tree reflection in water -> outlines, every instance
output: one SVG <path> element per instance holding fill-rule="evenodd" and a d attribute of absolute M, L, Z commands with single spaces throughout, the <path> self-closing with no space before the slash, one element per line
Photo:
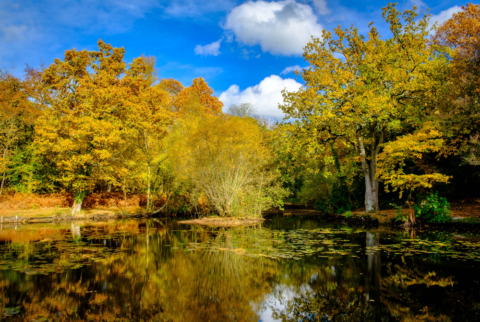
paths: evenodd
<path fill-rule="evenodd" d="M 310 284 L 313 291 L 307 294 L 296 297 L 286 303 L 283 310 L 274 310 L 274 318 L 284 321 L 432 321 L 450 321 L 450 318 L 442 314 L 437 314 L 427 306 L 422 307 L 418 302 L 419 298 L 414 297 L 409 291 L 410 287 L 423 285 L 429 288 L 435 286 L 443 288 L 454 285 L 452 277 L 440 278 L 433 272 L 423 272 L 413 265 L 408 265 L 402 256 L 402 265 L 387 263 L 386 275 L 382 278 L 381 269 L 381 257 L 380 250 L 374 247 L 379 245 L 380 241 L 378 233 L 366 232 L 366 246 L 376 250 L 368 253 L 366 260 L 367 264 L 363 286 L 355 268 L 358 263 L 348 259 L 340 264 L 338 260 L 334 260 L 323 269 L 319 271 L 315 283 Z"/>
<path fill-rule="evenodd" d="M 388 259 L 379 249 L 381 234 L 373 231 L 339 238 L 352 238 L 351 243 L 364 244 L 372 250 L 366 256 L 354 257 L 353 249 L 350 255 L 326 257 L 307 255 L 300 260 L 286 259 L 254 258 L 247 256 L 246 250 L 239 247 L 236 235 L 243 231 L 236 229 L 210 229 L 157 222 L 149 220 L 90 225 L 69 225 L 43 234 L 41 230 L 14 233 L 14 237 L 23 242 L 4 244 L 1 249 L 0 265 L 10 265 L 8 269 L 0 270 L 0 320 L 6 317 L 10 320 L 32 320 L 165 321 L 259 321 L 259 317 L 287 321 L 449 321 L 445 308 L 432 302 L 424 304 L 424 299 L 438 294 L 455 299 L 466 292 L 448 274 L 438 275 L 422 260 L 405 259 L 397 260 Z M 463 307 L 473 306 L 478 300 L 478 287 L 463 298 Z M 191 243 L 215 244 L 216 248 L 194 251 L 187 247 Z M 271 242 L 253 237 L 249 242 L 258 248 L 258 243 L 269 243 L 265 247 L 273 247 Z M 41 265 L 52 265 L 54 272 L 40 270 Z M 453 314 L 467 316 L 469 310 L 457 311 Z M 71 261 L 78 263 L 83 258 L 82 267 L 71 266 Z"/>

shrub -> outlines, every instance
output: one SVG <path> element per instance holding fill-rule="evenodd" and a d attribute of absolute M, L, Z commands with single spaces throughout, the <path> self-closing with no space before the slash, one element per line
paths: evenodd
<path fill-rule="evenodd" d="M 218 215 L 236 217 L 261 217 L 262 211 L 275 207 L 282 207 L 284 199 L 290 195 L 289 191 L 280 187 L 277 173 L 272 165 L 273 156 L 268 145 L 264 134 L 256 121 L 250 118 L 242 118 L 233 116 L 223 117 L 205 114 L 201 117 L 192 116 L 179 123 L 172 134 L 170 146 L 168 151 L 170 164 L 178 180 L 186 182 L 206 197 Z"/>
<path fill-rule="evenodd" d="M 326 200 L 318 200 L 315 204 L 316 209 L 324 212 L 329 214 L 334 213 L 340 214 L 353 209 L 353 206 L 349 200 L 348 195 L 349 194 L 348 189 L 345 183 L 338 180 L 341 182 L 336 182 L 333 186 L 329 198 Z"/>
<path fill-rule="evenodd" d="M 405 213 L 402 207 L 394 203 L 391 203 L 389 204 L 395 208 L 395 216 L 392 220 L 397 221 L 408 222 L 409 218 L 407 213 Z"/>
<path fill-rule="evenodd" d="M 448 201 L 444 197 L 439 197 L 437 192 L 433 192 L 424 198 L 414 205 L 413 208 L 415 212 L 415 217 L 426 220 L 426 222 L 431 223 L 443 223 L 451 221 L 450 212 L 448 209 L 449 205 Z"/>
<path fill-rule="evenodd" d="M 345 219 L 346 218 L 350 218 L 354 215 L 353 214 L 350 210 L 348 212 L 347 210 L 344 214 Z"/>

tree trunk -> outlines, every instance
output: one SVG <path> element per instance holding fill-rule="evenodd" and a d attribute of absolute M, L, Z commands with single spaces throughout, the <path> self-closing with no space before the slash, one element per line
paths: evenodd
<path fill-rule="evenodd" d="M 359 152 L 362 158 L 362 170 L 365 177 L 366 192 L 365 195 L 365 202 L 366 212 L 375 211 L 379 211 L 379 199 L 378 195 L 379 187 L 379 183 L 376 177 L 377 160 L 376 159 L 379 152 L 383 143 L 384 137 L 384 131 L 382 130 L 379 141 L 377 143 L 377 139 L 375 129 L 372 129 L 371 134 L 372 142 L 370 146 L 370 160 L 367 160 L 363 139 L 359 136 L 357 138 L 359 145 Z"/>
<path fill-rule="evenodd" d="M 0 195 L 4 194 L 3 193 L 4 184 L 6 177 L 6 170 L 3 171 L 2 180 L 0 186 Z"/>
<path fill-rule="evenodd" d="M 378 145 L 376 145 L 376 138 L 375 133 L 372 133 L 372 137 L 373 143 L 371 146 L 370 151 L 370 172 L 371 180 L 370 180 L 372 185 L 373 207 L 374 205 L 376 211 L 380 210 L 379 209 L 378 187 L 379 185 L 378 181 L 376 178 L 377 161 L 376 159 L 380 149 L 380 146 L 383 142 L 383 131 L 382 134 L 378 143 Z"/>
<path fill-rule="evenodd" d="M 74 216 L 78 213 L 80 213 L 82 206 L 83 200 L 79 201 L 76 199 L 74 199 L 74 203 L 72 209 L 72 216 Z"/>
<path fill-rule="evenodd" d="M 358 137 L 359 147 L 359 151 L 362 158 L 362 170 L 365 177 L 365 184 L 366 188 L 365 195 L 365 207 L 367 213 L 373 210 L 375 206 L 374 201 L 374 193 L 377 191 L 373 188 L 369 166 L 367 163 L 365 150 L 362 137 Z M 376 198 L 378 204 L 378 193 Z"/>
<path fill-rule="evenodd" d="M 151 169 L 150 165 L 148 165 L 148 169 L 147 186 L 148 184 L 147 193 L 147 212 L 151 211 L 151 207 L 150 202 L 151 202 L 150 198 L 151 188 Z"/>
<path fill-rule="evenodd" d="M 125 179 L 124 180 L 123 188 L 124 198 L 124 210 L 123 212 L 124 216 L 126 214 L 126 210 L 127 200 L 126 194 Z"/>

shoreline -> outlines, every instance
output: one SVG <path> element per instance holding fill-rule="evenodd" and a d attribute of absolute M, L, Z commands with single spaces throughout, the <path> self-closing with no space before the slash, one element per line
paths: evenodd
<path fill-rule="evenodd" d="M 199 225 L 213 227 L 228 227 L 249 226 L 256 225 L 264 222 L 267 218 L 246 218 L 224 217 L 226 218 L 220 217 L 206 217 L 202 218 L 193 219 L 185 220 L 181 220 L 176 223 L 180 224 L 195 225 Z"/>
<path fill-rule="evenodd" d="M 259 224 L 270 218 L 277 217 L 304 217 L 317 218 L 325 221 L 329 223 L 335 223 L 366 227 L 389 227 L 393 229 L 417 229 L 422 230 L 429 229 L 449 231 L 454 230 L 461 230 L 480 231 L 480 222 L 465 222 L 462 220 L 454 220 L 448 223 L 436 224 L 418 222 L 412 226 L 406 226 L 401 222 L 397 222 L 391 221 L 391 218 L 380 216 L 386 216 L 381 213 L 375 214 L 369 214 L 357 212 L 352 216 L 347 218 L 343 215 L 337 214 L 333 214 L 327 215 L 317 210 L 301 207 L 295 208 L 286 206 L 284 211 L 277 210 L 265 212 L 262 217 L 258 218 L 213 217 L 195 218 L 188 219 L 182 218 L 176 221 L 180 224 L 198 225 L 212 227 L 227 227 L 250 226 Z M 0 227 L 20 224 L 27 225 L 46 223 L 57 223 L 87 220 L 96 221 L 118 220 L 127 219 L 159 217 L 164 218 L 177 219 L 166 214 L 140 213 L 129 214 L 114 213 L 96 213 L 92 214 L 84 214 L 73 216 L 64 214 L 60 215 L 46 216 L 42 215 L 10 216 L 0 215 Z"/>
<path fill-rule="evenodd" d="M 7 224 L 24 224 L 47 223 L 66 222 L 70 221 L 87 220 L 98 220 L 117 219 L 140 218 L 148 218 L 153 216 L 153 214 L 144 214 L 141 213 L 137 214 L 94 214 L 90 215 L 70 216 L 65 215 L 59 216 L 30 216 L 26 217 L 20 216 L 0 216 L 0 225 Z"/>
<path fill-rule="evenodd" d="M 427 230 L 450 231 L 465 231 L 480 232 L 480 222 L 467 222 L 456 220 L 446 223 L 428 223 L 417 221 L 415 225 L 409 226 L 410 225 L 405 226 L 403 222 L 386 221 L 381 221 L 374 216 L 365 213 L 361 215 L 357 214 L 348 218 L 342 215 L 336 214 L 327 215 L 325 214 L 314 213 L 312 211 L 309 213 L 289 213 L 282 215 L 285 217 L 291 216 L 300 217 L 317 218 L 322 219 L 329 223 L 345 224 L 357 227 L 388 227 L 397 230 Z M 273 217 L 272 215 L 267 218 Z"/>

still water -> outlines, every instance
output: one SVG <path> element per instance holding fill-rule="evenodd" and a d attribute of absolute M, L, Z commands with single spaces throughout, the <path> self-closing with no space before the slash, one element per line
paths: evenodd
<path fill-rule="evenodd" d="M 212 228 L 183 225 L 157 219 L 116 221 L 104 223 L 50 225 L 22 227 L 0 227 L 0 321 L 250 321 L 480 321 L 480 235 L 465 233 L 449 233 L 429 231 L 393 231 L 386 228 L 368 229 L 328 224 L 316 218 L 300 217 L 276 217 L 254 227 Z"/>

